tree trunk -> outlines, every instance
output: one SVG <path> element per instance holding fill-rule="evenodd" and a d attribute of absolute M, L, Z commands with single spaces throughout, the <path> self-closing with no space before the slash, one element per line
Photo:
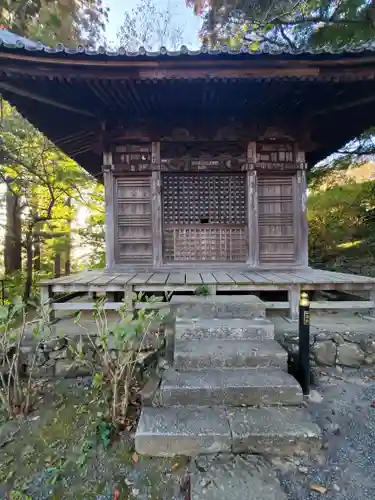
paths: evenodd
<path fill-rule="evenodd" d="M 41 270 L 41 244 L 39 232 L 39 224 L 35 224 L 35 233 L 33 240 L 34 241 L 33 248 L 33 259 L 34 271 L 37 272 Z"/>
<path fill-rule="evenodd" d="M 65 275 L 70 275 L 71 271 L 71 248 L 72 244 L 71 237 L 71 219 L 68 220 L 68 225 L 69 231 L 66 237 L 65 259 Z M 67 205 L 71 208 L 71 197 L 68 197 L 67 201 Z"/>
<path fill-rule="evenodd" d="M 41 252 L 40 239 L 38 238 L 37 237 L 34 243 L 34 255 L 33 259 L 34 265 L 34 270 L 37 272 L 41 270 Z"/>
<path fill-rule="evenodd" d="M 54 274 L 56 278 L 60 277 L 61 275 L 61 254 L 59 250 L 56 250 L 54 261 Z"/>
<path fill-rule="evenodd" d="M 19 203 L 19 199 L 9 188 L 11 181 L 8 177 L 7 182 L 6 205 L 6 228 L 4 252 L 4 260 L 5 274 L 10 275 L 22 269 L 22 257 L 21 234 L 21 221 Z"/>
<path fill-rule="evenodd" d="M 33 257 L 32 238 L 30 237 L 29 236 L 26 251 L 26 277 L 23 300 L 25 304 L 26 303 L 27 303 L 30 298 L 33 276 Z"/>

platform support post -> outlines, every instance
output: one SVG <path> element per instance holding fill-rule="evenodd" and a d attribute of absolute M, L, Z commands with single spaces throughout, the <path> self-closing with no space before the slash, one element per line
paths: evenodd
<path fill-rule="evenodd" d="M 130 313 L 132 312 L 134 307 L 133 294 L 133 287 L 131 286 L 125 286 L 124 289 L 124 301 L 125 307 L 128 313 Z"/>
<path fill-rule="evenodd" d="M 370 292 L 370 300 L 374 302 L 375 305 L 375 288 L 372 288 Z M 375 307 L 374 307 L 369 310 L 369 316 L 375 320 Z"/>
<path fill-rule="evenodd" d="M 301 286 L 295 285 L 294 285 L 289 288 L 288 292 L 289 310 L 289 318 L 293 321 L 294 321 L 298 320 L 299 312 L 300 287 Z"/>
<path fill-rule="evenodd" d="M 44 323 L 45 321 L 50 324 L 56 321 L 55 312 L 52 308 L 53 297 L 52 286 L 50 285 L 42 285 L 40 293 L 40 302 L 41 308 L 43 308 L 45 312 L 46 316 L 40 321 Z"/>

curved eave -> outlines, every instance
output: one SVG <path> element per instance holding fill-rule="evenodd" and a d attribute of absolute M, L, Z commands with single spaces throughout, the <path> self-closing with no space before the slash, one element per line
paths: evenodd
<path fill-rule="evenodd" d="M 119 114 L 127 123 L 137 120 L 145 122 L 151 118 L 162 123 L 168 114 L 196 111 L 196 121 L 199 116 L 221 115 L 231 120 L 268 118 L 275 109 L 281 116 L 290 119 L 305 115 L 309 118 L 313 140 L 318 146 L 306 156 L 309 163 L 313 164 L 327 156 L 367 128 L 375 124 L 375 50 L 368 50 L 334 53 L 322 52 L 318 54 L 300 53 L 265 54 L 223 52 L 215 53 L 210 52 L 188 53 L 128 54 L 88 53 L 84 51 L 14 48 L 2 45 L 0 49 L 0 91 L 23 115 L 66 153 L 94 175 L 99 174 L 102 160 L 96 147 L 101 123 Z"/>
<path fill-rule="evenodd" d="M 190 67 L 194 66 L 201 67 L 203 63 L 210 64 L 251 63 L 252 66 L 262 66 L 272 67 L 300 65 L 304 63 L 309 66 L 346 65 L 354 65 L 370 63 L 375 61 L 375 47 L 361 47 L 353 48 L 347 47 L 340 50 L 294 51 L 280 51 L 274 50 L 250 51 L 246 49 L 232 50 L 226 49 L 210 50 L 206 48 L 195 51 L 191 51 L 185 48 L 178 51 L 168 51 L 162 48 L 158 51 L 152 52 L 146 51 L 142 48 L 134 52 L 120 50 L 114 52 L 79 48 L 72 49 L 64 48 L 50 48 L 38 45 L 26 48 L 22 46 L 0 44 L 0 57 L 4 59 L 55 65 L 67 65 L 97 68 L 108 67 L 116 68 L 121 67 L 148 67 L 186 65 Z"/>
<path fill-rule="evenodd" d="M 354 46 L 349 44 L 339 47 L 324 46 L 317 48 L 312 47 L 306 48 L 280 47 L 267 43 L 261 44 L 257 50 L 253 50 L 250 45 L 244 44 L 240 47 L 233 48 L 223 45 L 214 49 L 204 45 L 194 51 L 183 45 L 177 50 L 168 50 L 165 46 L 153 51 L 149 51 L 141 46 L 134 50 L 129 50 L 124 47 L 120 47 L 115 50 L 109 50 L 102 46 L 94 49 L 80 45 L 72 48 L 59 44 L 52 48 L 41 43 L 21 37 L 6 30 L 0 30 L 0 50 L 17 53 L 36 53 L 41 56 L 45 57 L 57 55 L 61 57 L 89 58 L 98 60 L 121 59 L 145 59 L 190 58 L 208 59 L 212 57 L 226 59 L 233 57 L 250 58 L 261 56 L 265 58 L 283 58 L 287 59 L 312 58 L 329 58 L 336 59 L 348 56 L 359 55 L 370 55 L 375 53 L 375 45 L 372 41 Z"/>

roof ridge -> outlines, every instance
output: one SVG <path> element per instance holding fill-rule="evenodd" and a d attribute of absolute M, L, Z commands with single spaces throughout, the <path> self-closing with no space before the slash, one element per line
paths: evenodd
<path fill-rule="evenodd" d="M 140 56 L 157 57 L 163 56 L 174 57 L 183 55 L 196 56 L 203 54 L 212 55 L 238 55 L 242 54 L 257 55 L 301 55 L 305 54 L 310 55 L 331 55 L 349 53 L 359 53 L 367 51 L 375 52 L 375 44 L 373 41 L 355 45 L 346 44 L 341 47 L 334 47 L 327 45 L 323 47 L 315 48 L 299 48 L 275 47 L 268 43 L 263 44 L 261 48 L 255 50 L 251 48 L 251 44 L 244 44 L 238 48 L 231 48 L 227 45 L 223 45 L 217 48 L 211 48 L 207 45 L 203 45 L 198 49 L 189 49 L 186 45 L 182 45 L 179 50 L 170 50 L 163 46 L 154 51 L 150 51 L 141 45 L 137 50 L 127 50 L 123 45 L 115 50 L 108 49 L 104 46 L 100 46 L 96 49 L 79 45 L 73 48 L 70 48 L 62 44 L 57 44 L 54 48 L 18 35 L 11 32 L 5 29 L 0 29 L 0 45 L 8 49 L 16 49 L 29 51 L 44 52 L 50 54 L 57 54 L 64 53 L 70 55 L 84 54 L 88 56 L 103 55 L 110 57 L 122 56 L 129 57 L 136 57 Z"/>

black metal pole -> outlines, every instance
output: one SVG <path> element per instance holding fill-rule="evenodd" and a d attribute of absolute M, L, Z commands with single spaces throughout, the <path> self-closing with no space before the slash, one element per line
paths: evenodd
<path fill-rule="evenodd" d="M 299 368 L 300 382 L 302 389 L 304 395 L 309 395 L 310 389 L 310 304 L 308 294 L 305 292 L 301 294 L 299 306 Z"/>

